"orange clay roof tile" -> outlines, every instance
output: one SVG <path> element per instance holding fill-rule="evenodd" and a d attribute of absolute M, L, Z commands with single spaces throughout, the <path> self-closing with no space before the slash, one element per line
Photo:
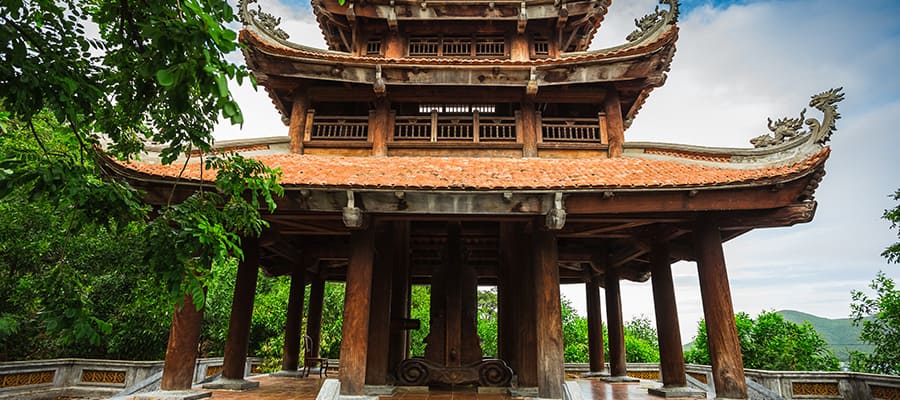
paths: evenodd
<path fill-rule="evenodd" d="M 819 167 L 828 158 L 829 148 L 824 149 L 802 161 L 790 165 L 752 169 L 738 169 L 685 162 L 633 158 L 595 159 L 489 158 L 437 157 L 343 157 L 287 154 L 254 156 L 269 166 L 283 170 L 282 184 L 287 186 L 379 189 L 518 190 L 641 189 L 700 187 L 735 185 L 758 185 L 786 181 L 803 175 Z M 164 165 L 136 162 L 118 163 L 134 177 L 171 179 L 179 175 L 182 165 Z M 201 175 L 200 163 L 193 163 L 185 169 L 182 179 L 198 181 Z M 214 171 L 203 170 L 204 180 L 214 179 Z"/>

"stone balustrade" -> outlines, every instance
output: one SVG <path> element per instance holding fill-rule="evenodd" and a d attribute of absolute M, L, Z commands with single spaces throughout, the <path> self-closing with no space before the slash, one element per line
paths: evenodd
<path fill-rule="evenodd" d="M 127 389 L 145 382 L 148 387 L 159 384 L 159 378 L 163 365 L 163 361 L 134 361 L 79 359 L 53 359 L 51 360 L 20 361 L 0 363 L 0 400 L 11 399 L 19 399 L 26 400 L 65 397 L 104 398 L 117 395 Z M 223 358 L 198 359 L 195 369 L 194 381 L 199 382 L 215 375 L 221 370 Z M 245 371 L 252 374 L 261 362 L 260 358 L 248 358 Z"/>

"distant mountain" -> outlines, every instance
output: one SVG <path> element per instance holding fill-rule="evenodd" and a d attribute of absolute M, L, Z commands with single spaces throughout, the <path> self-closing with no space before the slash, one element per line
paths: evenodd
<path fill-rule="evenodd" d="M 848 361 L 850 351 L 856 350 L 867 353 L 872 352 L 872 346 L 861 342 L 859 338 L 861 327 L 854 326 L 851 318 L 833 319 L 824 318 L 794 310 L 775 311 L 782 316 L 785 320 L 797 323 L 810 322 L 814 327 L 831 347 L 839 359 L 843 361 Z"/>

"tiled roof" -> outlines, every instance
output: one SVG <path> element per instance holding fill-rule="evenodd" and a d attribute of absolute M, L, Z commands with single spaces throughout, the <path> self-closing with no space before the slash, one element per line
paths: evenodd
<path fill-rule="evenodd" d="M 274 55 L 290 57 L 301 57 L 328 60 L 335 62 L 362 63 L 390 65 L 394 64 L 407 65 L 523 65 L 521 66 L 566 65 L 571 63 L 592 61 L 649 54 L 666 45 L 673 44 L 678 38 L 678 26 L 673 26 L 655 39 L 646 43 L 630 44 L 597 51 L 590 51 L 564 54 L 561 58 L 546 58 L 521 61 L 504 58 L 464 58 L 442 57 L 415 57 L 391 58 L 364 56 L 354 56 L 348 53 L 323 50 L 302 46 L 288 47 L 265 39 L 258 33 L 248 29 L 240 30 L 240 38 L 241 42 L 251 47 L 263 50 L 267 53 Z"/>
<path fill-rule="evenodd" d="M 281 168 L 283 172 L 282 184 L 288 186 L 373 189 L 515 190 L 634 189 L 681 188 L 728 186 L 753 186 L 787 181 L 807 174 L 821 166 L 828 157 L 830 149 L 826 148 L 804 160 L 786 166 L 736 169 L 723 162 L 722 166 L 698 163 L 634 158 L 553 159 L 535 158 L 396 157 L 347 157 L 288 154 L 266 155 L 255 157 L 271 167 Z M 119 171 L 136 179 L 171 178 L 177 177 L 183 165 L 164 165 L 132 162 L 118 164 L 127 171 Z M 182 179 L 200 180 L 200 163 L 192 163 L 185 169 Z M 203 171 L 203 178 L 209 180 L 215 176 L 211 171 Z"/>

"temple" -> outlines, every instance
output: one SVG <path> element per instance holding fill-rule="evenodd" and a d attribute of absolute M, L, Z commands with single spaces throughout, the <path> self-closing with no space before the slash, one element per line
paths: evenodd
<path fill-rule="evenodd" d="M 244 1 L 240 5 L 245 61 L 282 115 L 288 136 L 219 143 L 218 151 L 239 153 L 282 169 L 284 191 L 261 239 L 244 239 L 245 259 L 239 267 L 221 387 L 248 388 L 243 371 L 257 269 L 292 277 L 283 369 L 294 374 L 299 366 L 304 285 L 311 284 L 307 330 L 315 357 L 320 333 L 324 281 L 346 282 L 339 379 L 341 395 L 390 394 L 400 386 L 501 387 L 523 396 L 561 399 L 565 396 L 560 284 L 584 283 L 588 308 L 591 370 L 613 381 L 627 381 L 619 281 L 651 282 L 659 339 L 663 387 L 656 395 L 682 397 L 688 393 L 671 266 L 676 261 L 696 261 L 717 398 L 748 398 L 722 244 L 756 228 L 783 227 L 812 220 L 815 210 L 814 192 L 822 178 L 841 95 L 839 88 L 813 96 L 809 104 L 817 115 L 768 121 L 772 133 L 752 139 L 754 147 L 735 149 L 626 141 L 624 134 L 653 90 L 663 85 L 676 49 L 678 2 L 669 0 L 640 20 L 622 45 L 602 50 L 587 50 L 610 5 L 610 0 L 352 0 L 311 0 L 328 50 L 292 44 L 276 18 Z M 165 204 L 172 192 L 190 193 L 204 180 L 200 160 L 161 166 L 150 147 L 142 162 L 110 162 L 106 167 L 146 191 L 148 203 Z M 479 285 L 497 286 L 499 317 L 498 358 L 484 358 L 476 328 L 476 292 Z M 183 363 L 190 360 L 193 316 L 175 314 L 163 388 L 184 388 Z M 431 285 L 430 329 L 424 357 L 409 356 L 408 331 L 420 325 L 409 317 L 410 285 Z M 604 355 L 601 305 L 606 307 L 609 353 Z"/>

